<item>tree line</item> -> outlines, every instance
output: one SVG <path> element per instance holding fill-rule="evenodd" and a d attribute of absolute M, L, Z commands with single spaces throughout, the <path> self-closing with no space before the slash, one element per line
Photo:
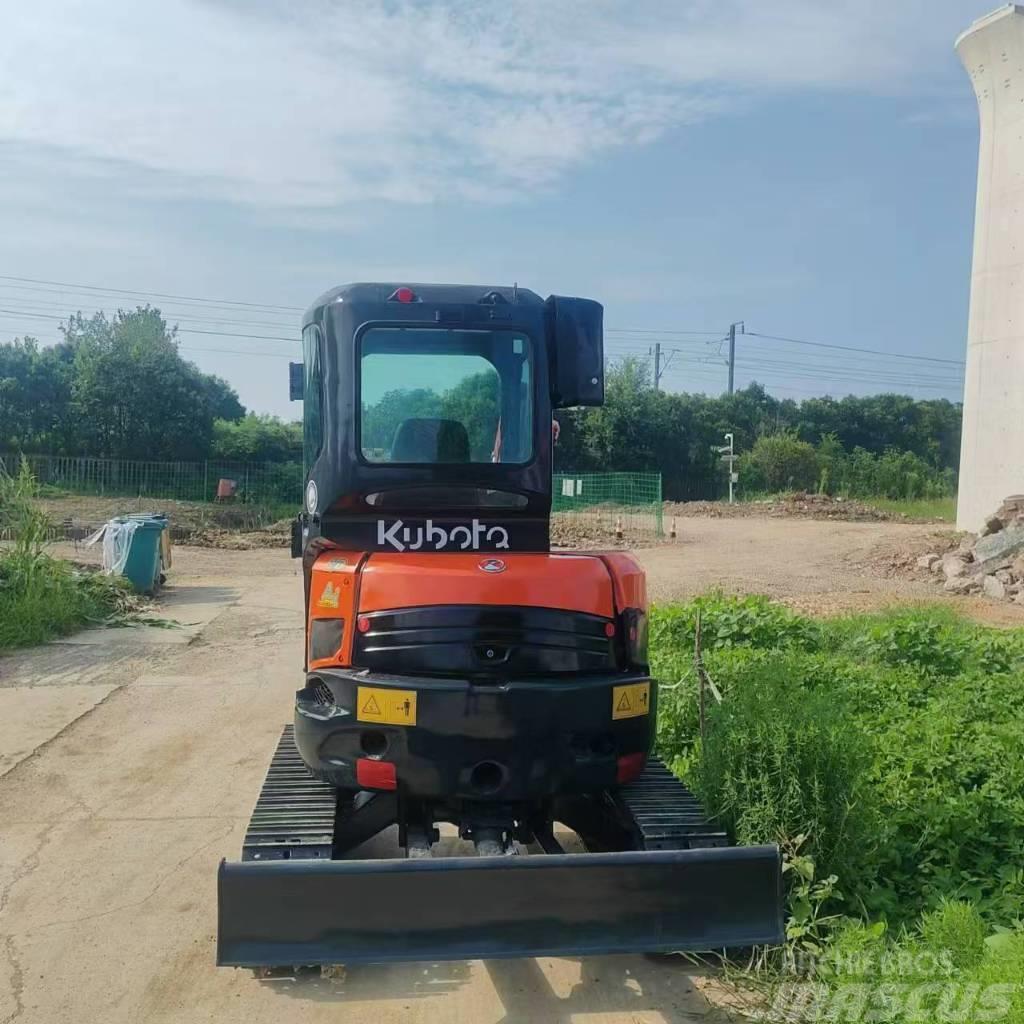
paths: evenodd
<path fill-rule="evenodd" d="M 756 382 L 734 394 L 717 397 L 688 393 L 667 393 L 653 389 L 646 361 L 628 357 L 607 373 L 605 404 L 599 408 L 559 411 L 560 437 L 555 452 L 556 469 L 582 471 L 659 470 L 665 498 L 676 500 L 716 498 L 725 490 L 726 473 L 719 450 L 726 433 L 734 434 L 735 451 L 742 454 L 740 485 L 747 493 L 797 489 L 845 490 L 849 494 L 887 494 L 892 497 L 934 496 L 952 491 L 959 461 L 961 405 L 944 400 L 917 400 L 897 393 L 841 398 L 777 399 Z"/>
<path fill-rule="evenodd" d="M 558 411 L 560 430 L 555 469 L 575 472 L 660 471 L 666 499 L 717 498 L 726 475 L 718 450 L 727 431 L 733 434 L 746 490 L 776 490 L 791 487 L 854 491 L 873 487 L 891 491 L 904 483 L 914 497 L 952 488 L 959 459 L 961 407 L 946 400 L 919 400 L 895 394 L 840 398 L 777 399 L 758 384 L 719 397 L 654 390 L 645 361 L 627 358 L 607 370 L 605 405 L 599 408 Z M 180 354 L 175 331 L 156 308 L 147 306 L 106 316 L 70 316 L 59 344 L 45 347 L 28 337 L 0 345 L 0 451 L 177 461 L 211 459 L 301 463 L 301 425 L 247 412 L 234 389 L 220 377 L 205 374 Z M 482 378 L 483 395 L 452 395 L 446 407 L 469 412 L 494 400 L 492 381 Z M 373 442 L 385 448 L 391 441 L 382 435 Z"/>
<path fill-rule="evenodd" d="M 46 348 L 30 336 L 0 345 L 0 451 L 94 456 L 121 459 L 188 461 L 210 458 L 268 461 L 301 461 L 301 427 L 269 417 L 248 414 L 234 389 L 222 378 L 204 373 L 180 355 L 175 327 L 169 327 L 158 308 L 146 306 L 108 316 L 100 313 L 88 318 L 76 313 L 62 327 L 62 341 Z"/>

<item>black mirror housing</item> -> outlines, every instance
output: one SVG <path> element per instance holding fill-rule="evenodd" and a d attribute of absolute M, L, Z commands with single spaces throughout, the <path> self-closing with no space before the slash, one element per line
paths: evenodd
<path fill-rule="evenodd" d="M 553 407 L 602 406 L 604 399 L 603 308 L 600 303 L 590 299 L 550 295 L 545 304 L 548 344 L 551 360 L 551 393 Z"/>
<path fill-rule="evenodd" d="M 302 401 L 304 393 L 304 363 L 299 363 L 289 362 L 289 401 Z"/>

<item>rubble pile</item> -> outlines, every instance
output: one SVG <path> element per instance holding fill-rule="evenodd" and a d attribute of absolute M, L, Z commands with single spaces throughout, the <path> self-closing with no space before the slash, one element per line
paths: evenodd
<path fill-rule="evenodd" d="M 934 574 L 948 592 L 964 594 L 980 593 L 997 600 L 1010 600 L 1024 606 L 1024 495 L 1015 495 L 1005 499 L 998 511 L 987 519 L 981 533 L 965 534 L 956 549 L 941 554 L 929 553 L 917 558 L 917 566 Z"/>
<path fill-rule="evenodd" d="M 742 501 L 731 504 L 719 501 L 664 502 L 664 515 L 673 517 L 739 518 L 743 517 L 798 518 L 862 522 L 907 521 L 907 515 L 891 513 L 853 499 L 816 493 L 794 492 L 769 499 Z"/>
<path fill-rule="evenodd" d="M 182 529 L 174 541 L 183 545 L 228 550 L 248 550 L 289 547 L 291 538 L 291 520 L 281 520 L 258 530 L 238 531 L 214 527 Z"/>

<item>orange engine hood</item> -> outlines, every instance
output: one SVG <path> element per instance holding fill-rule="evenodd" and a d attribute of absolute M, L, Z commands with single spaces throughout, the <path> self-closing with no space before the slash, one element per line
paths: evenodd
<path fill-rule="evenodd" d="M 611 618 L 616 613 L 613 581 L 608 567 L 599 555 L 566 553 L 502 553 L 501 557 L 476 553 L 372 553 L 363 565 L 359 590 L 359 612 L 369 612 L 411 607 L 447 605 L 503 605 L 571 610 Z M 488 571 L 484 568 L 489 562 L 504 566 L 498 571 Z"/>

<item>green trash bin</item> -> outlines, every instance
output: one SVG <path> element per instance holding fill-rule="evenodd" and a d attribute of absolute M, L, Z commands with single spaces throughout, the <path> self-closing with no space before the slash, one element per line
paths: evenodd
<path fill-rule="evenodd" d="M 127 558 L 122 573 L 131 583 L 134 589 L 140 593 L 153 594 L 159 589 L 161 573 L 161 539 L 163 531 L 167 528 L 167 518 L 162 515 L 133 515 L 115 520 L 120 523 L 133 522 L 137 524 L 131 539 Z"/>

